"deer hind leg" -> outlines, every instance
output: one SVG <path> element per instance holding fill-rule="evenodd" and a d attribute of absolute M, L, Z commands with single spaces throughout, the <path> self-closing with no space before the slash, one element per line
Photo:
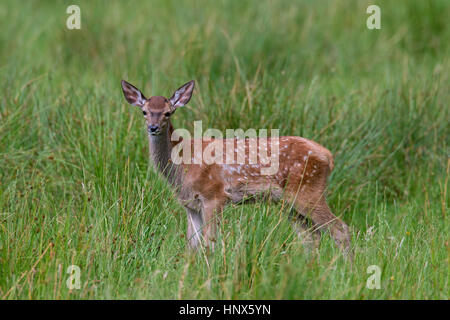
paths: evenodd
<path fill-rule="evenodd" d="M 311 219 L 321 230 L 328 229 L 331 235 L 334 239 L 336 244 L 346 253 L 348 253 L 350 249 L 350 233 L 347 224 L 333 214 L 329 208 L 325 200 L 321 200 L 318 205 L 311 209 Z"/>
<path fill-rule="evenodd" d="M 315 249 L 319 247 L 320 240 L 320 236 L 321 236 L 319 231 L 315 230 L 314 226 L 311 225 L 303 215 L 297 215 L 293 217 L 292 216 L 293 220 L 292 224 L 301 242 L 309 251 Z"/>
<path fill-rule="evenodd" d="M 193 249 L 199 248 L 198 247 L 201 242 L 203 222 L 202 212 L 191 208 L 185 207 L 187 215 L 188 222 L 187 235 L 187 240 L 190 248 Z"/>
<path fill-rule="evenodd" d="M 305 194 L 299 195 L 293 199 L 293 197 L 288 197 L 289 200 L 293 202 L 295 208 L 303 217 L 311 219 L 314 225 L 314 229 L 322 232 L 328 230 L 338 246 L 346 252 L 348 252 L 350 245 L 350 235 L 348 227 L 344 222 L 333 214 L 323 198 L 318 199 L 317 201 L 312 201 Z"/>

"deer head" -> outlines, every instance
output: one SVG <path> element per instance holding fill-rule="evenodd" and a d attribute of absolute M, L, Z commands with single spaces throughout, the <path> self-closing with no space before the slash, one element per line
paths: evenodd
<path fill-rule="evenodd" d="M 146 120 L 147 130 L 149 134 L 155 136 L 160 135 L 163 130 L 168 127 L 170 121 L 170 117 L 178 107 L 181 107 L 187 104 L 191 98 L 194 87 L 194 82 L 193 80 L 185 84 L 175 91 L 170 100 L 162 96 L 154 96 L 148 99 L 147 100 L 138 88 L 123 80 L 121 81 L 124 96 L 128 103 L 132 105 L 137 106 L 141 109 Z"/>

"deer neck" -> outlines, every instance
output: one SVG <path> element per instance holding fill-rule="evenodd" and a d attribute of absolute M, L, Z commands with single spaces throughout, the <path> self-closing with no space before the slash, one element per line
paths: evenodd
<path fill-rule="evenodd" d="M 171 136 L 174 129 L 170 122 L 162 131 L 160 135 L 155 136 L 153 135 L 149 135 L 149 147 L 150 155 L 153 165 L 157 171 L 161 172 L 168 180 L 172 184 L 177 183 L 178 171 L 178 166 L 174 164 L 170 159 L 173 146 L 171 140 Z"/>

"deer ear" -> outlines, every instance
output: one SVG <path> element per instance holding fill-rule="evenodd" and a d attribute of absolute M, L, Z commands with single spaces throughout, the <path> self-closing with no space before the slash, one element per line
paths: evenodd
<path fill-rule="evenodd" d="M 195 83 L 193 79 L 191 81 L 185 84 L 178 89 L 177 89 L 173 95 L 170 99 L 171 104 L 174 108 L 181 107 L 187 104 L 191 98 L 194 88 Z"/>
<path fill-rule="evenodd" d="M 124 96 L 128 103 L 135 106 L 142 107 L 144 104 L 146 100 L 145 96 L 140 92 L 141 91 L 129 83 L 123 80 L 122 79 L 121 83 Z"/>

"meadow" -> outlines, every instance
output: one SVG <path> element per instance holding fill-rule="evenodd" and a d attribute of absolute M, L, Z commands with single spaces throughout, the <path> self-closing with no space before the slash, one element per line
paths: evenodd
<path fill-rule="evenodd" d="M 0 287 L 1 299 L 449 299 L 449 265 L 450 89 L 450 3 L 446 0 L 375 1 L 381 7 L 381 30 L 369 30 L 366 25 L 368 1 L 289 1 L 20 1 L 0 1 Z M 170 187 L 149 165 L 147 134 L 141 112 L 124 101 L 119 80 L 123 78 L 139 87 L 147 95 L 170 95 L 177 88 L 193 78 L 197 86 L 189 104 L 173 116 L 174 127 L 192 129 L 194 120 L 203 120 L 203 128 L 254 128 L 279 129 L 281 135 L 300 135 L 325 145 L 335 156 L 335 168 L 329 180 L 327 199 L 332 211 L 351 227 L 354 262 L 347 260 L 326 233 L 317 251 L 306 251 L 295 234 L 283 204 L 258 203 L 226 208 L 213 254 L 190 254 L 186 247 L 186 216 Z M 81 30 L 68 30 L 66 7 L 76 3 L 81 9 Z M 368 266 L 377 265 L 381 271 L 380 289 L 367 288 Z M 74 264 L 80 268 L 80 289 L 68 289 L 68 267 Z"/>

